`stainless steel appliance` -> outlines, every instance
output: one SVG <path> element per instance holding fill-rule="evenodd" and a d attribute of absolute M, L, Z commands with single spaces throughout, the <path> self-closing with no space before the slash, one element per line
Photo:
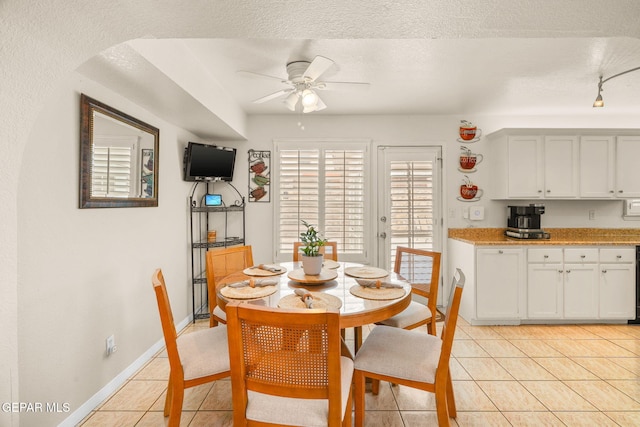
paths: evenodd
<path fill-rule="evenodd" d="M 636 246 L 636 299 L 635 297 L 636 314 L 635 319 L 627 321 L 630 324 L 640 324 L 640 246 Z"/>
<path fill-rule="evenodd" d="M 550 234 L 541 228 L 541 216 L 545 211 L 544 205 L 538 204 L 531 204 L 527 206 L 508 206 L 507 228 L 505 231 L 505 236 L 521 239 L 550 239 Z"/>

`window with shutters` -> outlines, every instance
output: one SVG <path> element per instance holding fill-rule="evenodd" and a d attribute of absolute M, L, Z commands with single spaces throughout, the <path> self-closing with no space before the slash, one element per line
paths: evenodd
<path fill-rule="evenodd" d="M 368 214 L 370 203 L 369 197 L 370 142 L 356 141 L 276 141 L 277 164 L 276 215 L 276 230 L 277 256 L 279 260 L 290 260 L 294 241 L 299 241 L 299 236 L 303 229 L 301 219 L 317 226 L 326 239 L 337 242 L 339 259 L 344 261 L 365 262 L 367 258 L 367 248 L 369 243 L 365 235 L 371 220 Z"/>
<path fill-rule="evenodd" d="M 96 137 L 93 145 L 92 160 L 92 166 L 91 197 L 132 197 L 137 195 L 139 185 L 133 178 L 137 172 L 135 156 L 137 149 L 137 139 L 133 137 Z"/>

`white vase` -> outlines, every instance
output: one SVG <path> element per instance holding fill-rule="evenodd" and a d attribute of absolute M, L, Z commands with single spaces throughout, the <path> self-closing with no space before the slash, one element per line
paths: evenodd
<path fill-rule="evenodd" d="M 303 254 L 301 255 L 303 270 L 306 275 L 319 275 L 321 272 L 324 259 L 323 255 L 313 256 L 308 256 Z"/>

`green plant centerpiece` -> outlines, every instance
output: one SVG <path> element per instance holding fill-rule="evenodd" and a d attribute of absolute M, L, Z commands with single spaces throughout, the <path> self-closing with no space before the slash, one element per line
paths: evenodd
<path fill-rule="evenodd" d="M 323 261 L 324 260 L 323 255 L 320 251 L 322 246 L 326 244 L 327 240 L 322 237 L 316 228 L 316 227 L 302 220 L 302 224 L 306 227 L 306 231 L 300 233 L 300 239 L 303 244 L 301 247 L 303 253 L 302 258 L 303 270 L 306 275 L 319 275 L 321 272 Z"/>

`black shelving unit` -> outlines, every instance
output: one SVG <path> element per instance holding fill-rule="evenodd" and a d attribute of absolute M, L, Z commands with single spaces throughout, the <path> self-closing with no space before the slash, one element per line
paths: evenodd
<path fill-rule="evenodd" d="M 244 198 L 233 185 L 227 182 L 206 182 L 199 181 L 194 184 L 188 200 L 190 213 L 191 271 L 193 321 L 209 317 L 208 296 L 206 273 L 206 252 L 211 249 L 226 247 L 245 244 L 245 202 Z M 204 206 L 204 194 L 213 193 L 213 186 L 227 186 L 234 190 L 238 198 L 230 205 L 224 204 L 220 206 Z M 233 228 L 237 235 L 230 235 L 230 221 L 236 216 L 240 217 L 240 224 L 236 223 Z M 208 242 L 208 233 L 211 229 L 216 231 L 216 242 Z M 201 184 L 206 184 L 204 193 L 196 193 Z"/>

